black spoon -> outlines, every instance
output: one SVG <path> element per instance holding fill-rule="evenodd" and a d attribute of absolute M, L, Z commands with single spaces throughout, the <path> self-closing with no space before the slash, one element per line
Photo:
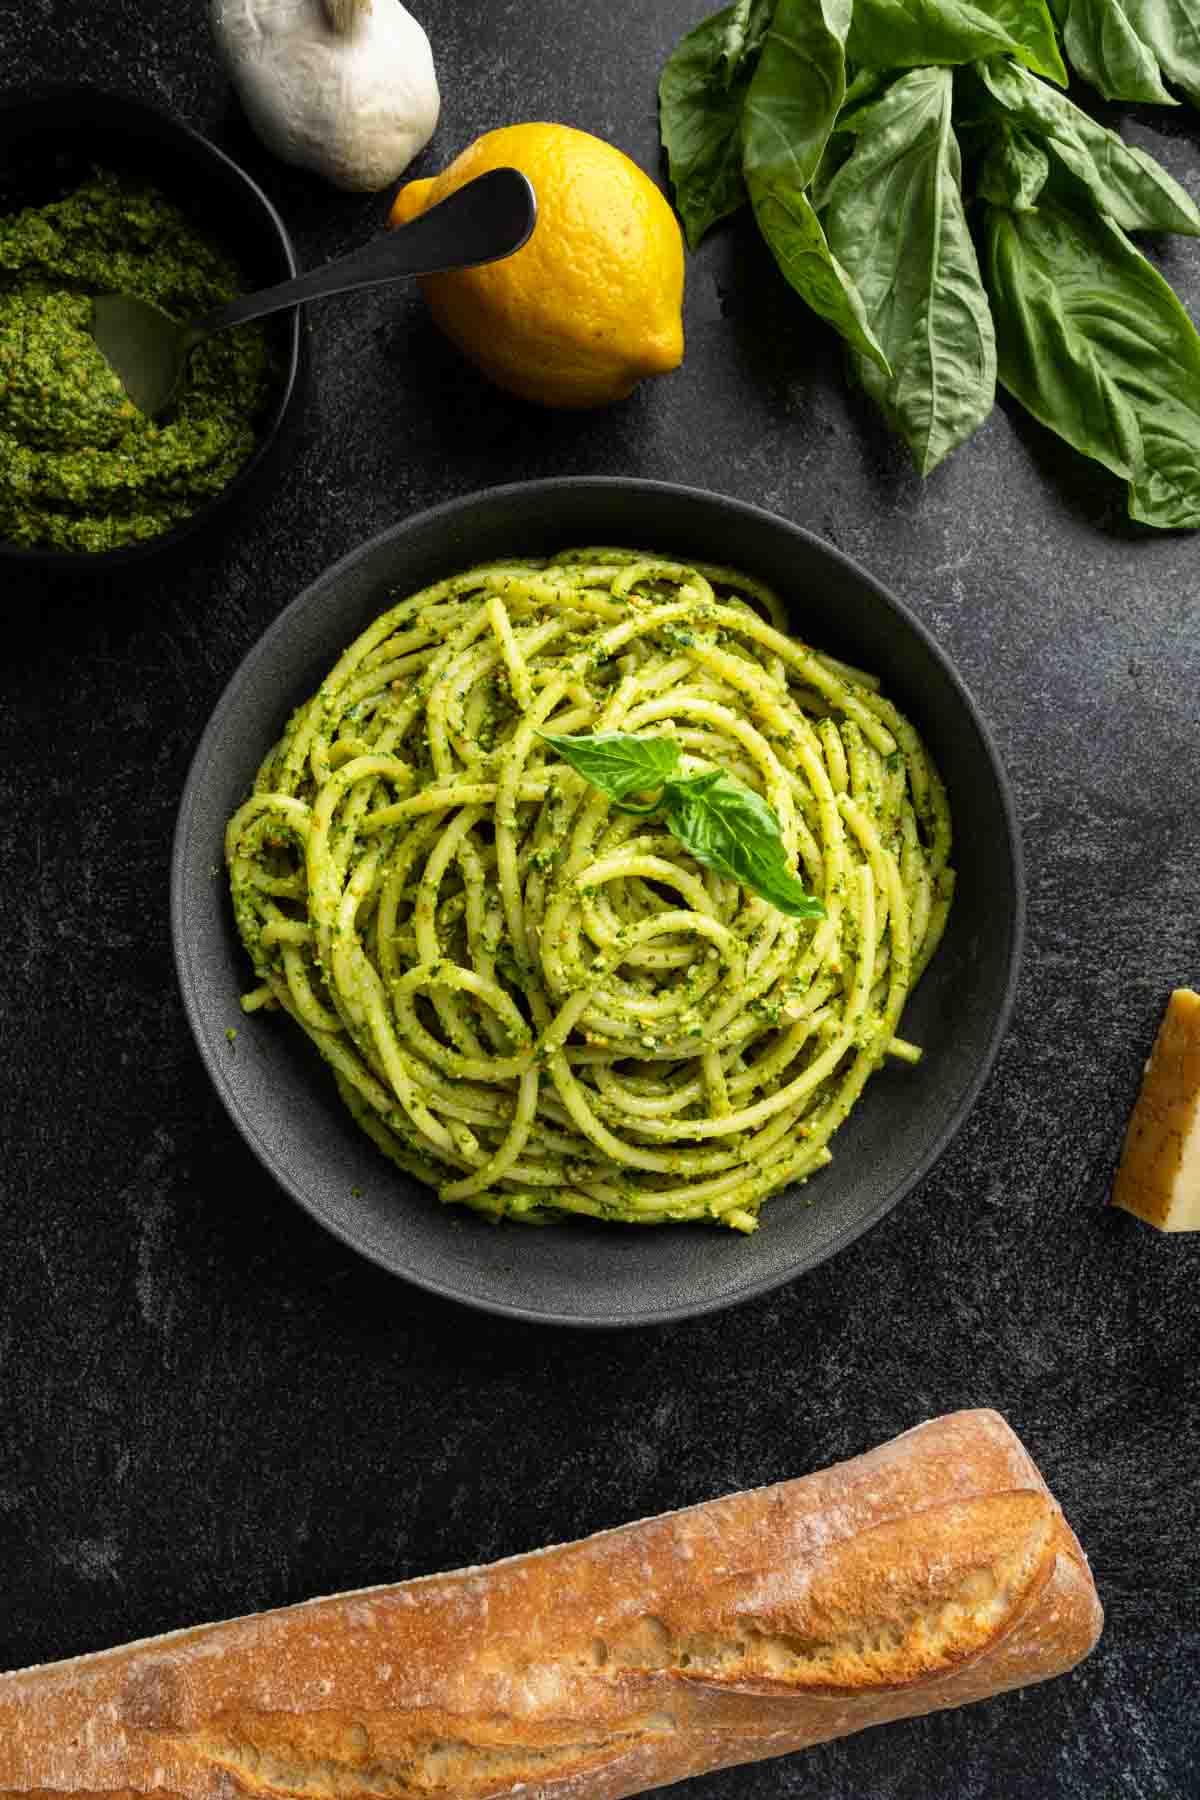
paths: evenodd
<path fill-rule="evenodd" d="M 420 275 L 483 264 L 510 256 L 526 242 L 536 223 L 536 198 L 529 180 L 516 169 L 500 168 L 479 176 L 406 225 L 380 235 L 364 247 L 314 271 L 265 290 L 235 300 L 217 310 L 180 325 L 151 303 L 125 294 L 97 295 L 92 300 L 91 334 L 133 402 L 146 417 L 154 417 L 167 408 L 181 385 L 191 351 L 210 335 L 307 300 Z"/>

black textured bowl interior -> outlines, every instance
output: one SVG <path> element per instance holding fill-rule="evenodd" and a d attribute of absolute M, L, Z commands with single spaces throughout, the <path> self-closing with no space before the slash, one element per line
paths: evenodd
<path fill-rule="evenodd" d="M 237 260 L 251 292 L 288 279 L 299 273 L 289 232 L 271 202 L 253 180 L 212 143 L 163 112 L 133 98 L 83 86 L 51 89 L 35 95 L 10 91 L 0 95 L 0 215 L 64 198 L 98 166 L 155 184 Z M 229 525 L 278 465 L 282 429 L 300 403 L 300 310 L 294 308 L 264 322 L 271 335 L 277 378 L 267 409 L 257 422 L 258 446 L 229 484 L 168 533 L 100 554 L 19 546 L 0 540 L 0 563 L 78 575 L 105 574 L 172 550 L 201 532 Z"/>
<path fill-rule="evenodd" d="M 870 576 L 819 539 L 754 507 L 691 489 L 633 480 L 584 478 L 492 489 L 409 519 L 344 558 L 287 608 L 243 662 L 220 701 L 195 755 L 179 814 L 172 873 L 172 929 L 183 998 L 204 1062 L 238 1130 L 287 1192 L 339 1238 L 394 1273 L 467 1304 L 545 1322 L 613 1326 L 675 1319 L 736 1303 L 816 1266 L 878 1221 L 928 1171 L 962 1122 L 994 1059 L 1009 1014 L 1021 944 L 1023 912 L 1020 854 L 1006 782 L 978 709 L 942 653 L 917 621 Z M 222 831 L 292 707 L 313 692 L 344 646 L 384 607 L 389 592 L 404 593 L 483 560 L 590 543 L 624 545 L 729 564 L 771 582 L 788 601 L 797 634 L 874 672 L 923 734 L 946 779 L 956 827 L 957 894 L 947 936 L 905 1013 L 901 1029 L 926 1048 L 919 1067 L 885 1066 L 833 1142 L 834 1161 L 805 1185 L 769 1201 L 753 1237 L 705 1227 L 607 1227 L 587 1221 L 543 1229 L 491 1225 L 465 1209 L 448 1207 L 394 1170 L 345 1114 L 325 1068 L 287 1019 L 238 1010 L 250 969 L 235 935 L 223 872 Z"/>

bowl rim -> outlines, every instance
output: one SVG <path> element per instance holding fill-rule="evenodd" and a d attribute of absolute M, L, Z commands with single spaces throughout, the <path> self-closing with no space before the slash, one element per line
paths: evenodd
<path fill-rule="evenodd" d="M 174 547 L 215 521 L 218 514 L 245 494 L 266 458 L 273 452 L 296 394 L 300 368 L 302 307 L 298 305 L 277 315 L 289 329 L 286 363 L 273 405 L 266 416 L 257 445 L 229 482 L 177 525 L 153 538 L 103 551 L 68 551 L 45 547 L 16 545 L 0 536 L 0 567 L 8 565 L 55 574 L 102 574 L 140 563 Z M 301 273 L 292 238 L 278 209 L 251 175 L 203 133 L 149 100 L 87 83 L 59 83 L 26 88 L 10 86 L 0 90 L 0 118 L 20 110 L 71 104 L 95 106 L 112 113 L 138 116 L 215 161 L 258 207 L 270 225 L 286 263 L 286 280 Z"/>
<path fill-rule="evenodd" d="M 575 476 L 538 478 L 474 490 L 405 516 L 359 543 L 318 573 L 276 616 L 239 661 L 218 698 L 195 749 L 181 795 L 170 858 L 170 926 L 176 974 L 188 1023 L 207 1075 L 238 1132 L 273 1181 L 319 1225 L 375 1266 L 437 1297 L 497 1316 L 532 1324 L 592 1330 L 619 1330 L 681 1322 L 736 1307 L 810 1273 L 872 1229 L 925 1179 L 957 1135 L 993 1069 L 1015 1005 L 1026 937 L 1026 886 L 1024 856 L 1012 788 L 992 732 L 976 700 L 946 652 L 908 605 L 863 565 L 812 530 L 755 503 L 695 485 L 633 476 Z M 739 512 L 749 520 L 783 528 L 874 590 L 939 666 L 978 735 L 995 784 L 1012 873 L 1011 916 L 1004 983 L 984 1048 L 941 1128 L 897 1185 L 890 1187 L 866 1218 L 853 1218 L 827 1242 L 812 1262 L 749 1278 L 732 1292 L 642 1309 L 630 1317 L 558 1312 L 461 1291 L 450 1281 L 397 1266 L 319 1206 L 317 1199 L 280 1169 L 252 1121 L 242 1113 L 203 1026 L 205 1008 L 199 998 L 185 916 L 188 899 L 187 877 L 192 815 L 207 778 L 210 755 L 233 699 L 320 592 L 392 539 L 469 515 L 474 507 L 515 497 L 546 500 L 586 491 L 628 492 L 632 489 L 651 497 L 671 497 Z"/>

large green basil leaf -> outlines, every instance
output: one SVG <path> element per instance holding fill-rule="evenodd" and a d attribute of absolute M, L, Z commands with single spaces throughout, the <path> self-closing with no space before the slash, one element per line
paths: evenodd
<path fill-rule="evenodd" d="M 887 374 L 891 373 L 887 357 L 875 334 L 865 306 L 851 277 L 832 253 L 815 210 L 807 196 L 798 190 L 767 191 L 754 197 L 757 223 L 787 281 L 814 311 L 834 327 L 853 350 Z"/>
<path fill-rule="evenodd" d="M 753 198 L 755 187 L 806 190 L 847 91 L 844 46 L 850 14 L 850 0 L 779 0 L 745 101 L 743 120 L 743 167 Z"/>
<path fill-rule="evenodd" d="M 748 74 L 753 71 L 746 65 L 760 52 L 773 15 L 776 0 L 735 0 L 735 4 L 730 8 L 721 50 L 721 64 L 726 86 L 744 71 Z"/>
<path fill-rule="evenodd" d="M 1079 74 L 1109 99 L 1174 105 L 1178 103 L 1163 85 L 1163 74 L 1181 88 L 1196 104 L 1200 104 L 1200 16 L 1192 0 L 1053 0 L 1069 61 Z"/>
<path fill-rule="evenodd" d="M 763 797 L 723 770 L 716 770 L 666 785 L 662 798 L 667 826 L 679 842 L 699 863 L 751 890 L 787 916 L 799 919 L 817 919 L 825 914 L 823 901 L 809 894 L 789 866 L 777 815 Z"/>
<path fill-rule="evenodd" d="M 1130 515 L 1156 527 L 1200 527 L 1200 337 L 1170 287 L 1111 220 L 1072 206 L 1044 190 L 1036 210 L 1020 213 L 988 204 L 984 221 L 984 268 L 997 335 L 999 379 L 1035 417 L 1079 450 L 1129 481 Z"/>
<path fill-rule="evenodd" d="M 1107 99 L 1171 105 L 1178 104 L 1162 84 L 1158 61 L 1127 16 L 1125 0 L 1056 0 L 1055 8 L 1068 60 L 1074 69 Z"/>
<path fill-rule="evenodd" d="M 976 198 L 994 201 L 1015 211 L 1027 211 L 1034 207 L 1050 173 L 1049 158 L 1037 140 L 1020 130 L 1001 123 L 994 128 L 975 180 Z"/>
<path fill-rule="evenodd" d="M 1065 87 L 1068 77 L 1060 55 L 1053 21 L 1044 0 L 854 0 L 853 18 L 847 40 L 847 54 L 854 65 L 894 68 L 961 64 L 1007 52 Z"/>
<path fill-rule="evenodd" d="M 835 173 L 852 153 L 854 132 L 859 113 L 874 102 L 885 91 L 892 73 L 881 69 L 860 69 L 847 85 L 843 101 L 809 187 L 809 197 L 818 214 L 823 210 L 828 185 Z"/>
<path fill-rule="evenodd" d="M 1010 61 L 997 59 L 977 65 L 978 75 L 1006 118 L 1036 135 L 1086 189 L 1095 205 L 1126 230 L 1151 230 L 1200 235 L 1200 212 L 1182 187 L 1149 155 L 1125 142 L 1062 95 Z"/>
<path fill-rule="evenodd" d="M 829 181 L 824 219 L 830 248 L 854 281 L 892 370 L 886 377 L 866 358 L 857 358 L 857 372 L 895 430 L 908 442 L 918 471 L 925 475 L 985 420 L 995 400 L 995 346 L 989 310 L 962 201 L 960 154 L 951 123 L 953 75 L 947 67 L 914 70 L 893 83 L 882 98 L 856 115 L 854 152 Z"/>
<path fill-rule="evenodd" d="M 1194 104 L 1200 105 L 1200 14 L 1194 0 L 1123 0 L 1124 8 L 1137 34 L 1154 54 L 1167 78 L 1185 92 Z"/>
<path fill-rule="evenodd" d="M 842 106 L 834 126 L 835 131 L 846 129 L 860 107 L 878 98 L 890 78 L 890 71 L 880 68 L 861 67 L 847 83 Z"/>
<path fill-rule="evenodd" d="M 745 97 L 775 0 L 739 0 L 699 24 L 679 42 L 663 69 L 659 82 L 660 130 L 676 204 L 690 248 L 695 249 L 711 226 L 740 208 L 747 198 L 742 171 L 741 118 Z"/>
<path fill-rule="evenodd" d="M 661 812 L 668 829 L 699 863 L 748 888 L 792 918 L 809 919 L 824 916 L 824 903 L 808 893 L 790 868 L 777 814 L 766 799 L 720 768 L 675 779 L 682 756 L 675 739 L 621 733 L 572 736 L 538 733 L 574 769 L 611 800 L 618 811 L 643 815 Z M 629 801 L 635 792 L 648 795 L 642 802 Z"/>
<path fill-rule="evenodd" d="M 833 255 L 806 190 L 815 174 L 846 91 L 844 43 L 849 20 L 849 0 L 779 0 L 745 102 L 743 114 L 743 171 L 758 225 L 786 279 L 816 312 L 832 324 L 853 348 L 889 372 L 886 356 L 871 330 L 863 304 L 850 278 Z"/>
<path fill-rule="evenodd" d="M 677 770 L 680 762 L 680 747 L 673 738 L 616 732 L 570 736 L 539 732 L 539 737 L 553 748 L 569 765 L 613 801 L 624 801 L 633 793 L 656 793 Z"/>

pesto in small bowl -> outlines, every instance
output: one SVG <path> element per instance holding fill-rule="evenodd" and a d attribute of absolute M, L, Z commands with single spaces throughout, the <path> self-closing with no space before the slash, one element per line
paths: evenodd
<path fill-rule="evenodd" d="M 99 168 L 67 197 L 0 218 L 0 464 L 7 472 L 0 494 L 0 538 L 17 547 L 100 554 L 151 540 L 173 529 L 228 485 L 258 446 L 258 425 L 276 383 L 267 333 L 251 324 L 210 338 L 193 352 L 184 389 L 170 413 L 155 422 L 138 413 L 89 335 L 90 297 L 99 292 L 127 292 L 153 302 L 180 321 L 220 306 L 247 286 L 234 260 L 152 185 Z"/>

